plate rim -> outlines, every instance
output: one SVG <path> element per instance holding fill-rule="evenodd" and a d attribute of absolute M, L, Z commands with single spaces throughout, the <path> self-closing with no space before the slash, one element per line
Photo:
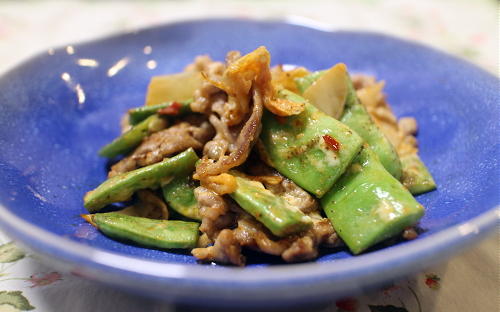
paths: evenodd
<path fill-rule="evenodd" d="M 427 256 L 429 260 L 439 261 L 483 238 L 500 223 L 500 205 L 493 206 L 486 211 L 470 220 L 439 231 L 430 236 L 404 244 L 347 259 L 342 259 L 324 262 L 315 262 L 250 268 L 220 267 L 211 267 L 194 264 L 167 263 L 125 255 L 82 244 L 52 233 L 18 217 L 4 206 L 0 204 L 0 226 L 8 236 L 19 239 L 21 243 L 40 253 L 67 263 L 100 271 L 108 269 L 123 273 L 126 279 L 135 279 L 139 276 L 160 279 L 166 285 L 181 279 L 202 288 L 207 282 L 211 287 L 222 288 L 227 285 L 252 286 L 259 286 L 263 292 L 270 287 L 283 286 L 294 282 L 303 283 L 324 280 L 346 281 L 354 278 L 363 279 L 370 271 L 387 270 L 392 265 L 393 275 L 376 274 L 371 277 L 371 281 L 380 282 L 422 268 L 415 265 L 416 260 Z M 498 79 L 487 71 L 463 59 L 429 46 L 402 38 L 374 32 L 362 31 L 327 30 L 308 25 L 293 23 L 286 19 L 248 19 L 226 18 L 210 18 L 208 19 L 190 19 L 152 26 L 129 32 L 117 33 L 86 41 L 74 43 L 75 46 L 103 41 L 133 33 L 182 24 L 199 23 L 218 21 L 242 21 L 256 23 L 275 23 L 291 25 L 331 33 L 343 33 L 382 37 L 431 50 L 457 60 Z M 46 54 L 41 52 L 7 70 L 0 78 L 4 78 L 21 66 Z M 297 283 L 296 288 L 302 287 Z"/>

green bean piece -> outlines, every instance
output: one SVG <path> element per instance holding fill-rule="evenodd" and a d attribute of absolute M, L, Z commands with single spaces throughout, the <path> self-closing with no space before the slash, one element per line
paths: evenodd
<path fill-rule="evenodd" d="M 359 100 L 351 81 L 348 82 L 349 90 L 347 96 L 344 112 L 340 120 L 342 122 L 358 133 L 370 146 L 378 156 L 383 166 L 398 180 L 401 178 L 402 170 L 401 162 L 394 147 L 373 121 L 363 105 Z"/>
<path fill-rule="evenodd" d="M 312 72 L 312 73 L 303 77 L 295 78 L 295 82 L 300 93 L 301 94 L 303 94 L 305 90 L 309 88 L 316 80 L 326 72 L 326 70 L 322 70 L 320 71 Z"/>
<path fill-rule="evenodd" d="M 152 115 L 138 124 L 134 126 L 129 130 L 120 136 L 104 147 L 99 151 L 99 155 L 104 157 L 111 158 L 118 156 L 118 155 L 127 153 L 141 143 L 142 140 L 147 136 L 152 133 L 160 130 L 166 127 L 166 121 L 157 115 Z"/>
<path fill-rule="evenodd" d="M 279 117 L 265 111 L 262 121 L 262 131 L 260 137 L 262 143 L 258 147 L 262 158 L 271 166 L 303 188 L 319 198 L 330 189 L 335 182 L 342 174 L 359 151 L 363 142 L 360 136 L 340 122 L 320 111 L 311 104 L 306 103 L 304 112 L 298 115 L 287 117 Z"/>
<path fill-rule="evenodd" d="M 354 254 L 358 254 L 377 243 L 401 233 L 405 227 L 411 226 L 417 223 L 424 213 L 424 208 L 418 203 L 407 189 L 385 169 L 372 149 L 365 145 L 346 172 L 334 186 L 321 200 L 322 207 L 338 234 Z"/>
<path fill-rule="evenodd" d="M 416 195 L 428 192 L 436 189 L 436 184 L 432 176 L 425 165 L 417 154 L 411 154 L 401 158 L 403 169 L 402 180 L 401 178 L 402 183 L 412 194 Z"/>
<path fill-rule="evenodd" d="M 150 106 L 144 106 L 133 108 L 128 111 L 129 117 L 129 123 L 134 126 L 150 116 L 157 113 L 159 111 L 163 110 L 166 116 L 181 116 L 187 114 L 191 112 L 190 106 L 191 100 L 188 101 L 180 102 L 172 101 Z"/>
<path fill-rule="evenodd" d="M 91 215 L 91 222 L 101 231 L 106 235 L 113 238 L 122 240 L 131 241 L 144 246 L 164 249 L 179 248 L 192 248 L 196 247 L 199 235 L 199 223 L 173 220 L 160 220 L 131 216 L 115 212 L 101 213 Z"/>
<path fill-rule="evenodd" d="M 344 110 L 340 120 L 342 122 L 358 133 L 372 148 L 379 157 L 381 162 L 388 171 L 397 179 L 401 179 L 402 169 L 401 162 L 393 146 L 372 120 L 365 108 L 356 96 L 356 92 L 349 78 L 348 79 L 348 91 Z M 316 80 L 327 72 L 327 70 L 314 72 L 307 76 L 295 79 L 297 86 L 303 94 Z"/>
<path fill-rule="evenodd" d="M 306 230 L 311 227 L 312 223 L 311 218 L 302 213 L 298 208 L 292 206 L 283 198 L 274 194 L 265 188 L 261 182 L 253 181 L 232 172 L 235 176 L 238 184 L 236 191 L 230 195 L 244 210 L 253 216 L 275 235 L 282 237 Z"/>
<path fill-rule="evenodd" d="M 94 212 L 111 203 L 125 201 L 131 198 L 135 191 L 148 188 L 154 189 L 159 187 L 176 176 L 183 175 L 194 170 L 198 157 L 192 148 L 189 149 L 173 157 L 165 159 L 158 163 L 120 174 L 109 179 L 104 182 L 95 189 L 87 193 L 84 198 L 84 206 L 90 212 Z"/>
<path fill-rule="evenodd" d="M 162 186 L 163 196 L 169 207 L 185 217 L 196 220 L 201 220 L 201 216 L 199 212 L 199 208 L 194 193 L 196 185 L 190 176 L 191 174 L 177 177 L 169 183 Z"/>

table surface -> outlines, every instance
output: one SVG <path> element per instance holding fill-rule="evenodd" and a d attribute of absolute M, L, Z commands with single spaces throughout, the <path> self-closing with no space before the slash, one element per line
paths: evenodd
<path fill-rule="evenodd" d="M 335 1 L 300 1 L 296 0 L 254 1 L 245 0 L 179 1 L 108 2 L 88 1 L 0 1 L 0 74 L 30 56 L 53 47 L 115 33 L 177 20 L 205 17 L 235 17 L 285 18 L 296 23 L 322 26 L 330 29 L 366 30 L 382 32 L 424 43 L 466 59 L 498 75 L 498 3 L 493 0 L 471 1 L 464 0 L 418 1 L 375 0 Z M 319 307 L 317 311 L 476 311 L 500 311 L 500 229 L 476 246 L 440 265 L 398 282 L 392 286 L 356 297 L 333 301 L 327 306 Z M 2 263 L 5 250 L 10 246 L 8 236 L 0 232 L 0 312 L 35 311 L 158 311 L 209 310 L 180 307 L 135 296 L 55 271 L 37 260 L 36 255 L 26 254 L 16 247 L 10 249 L 10 262 Z"/>

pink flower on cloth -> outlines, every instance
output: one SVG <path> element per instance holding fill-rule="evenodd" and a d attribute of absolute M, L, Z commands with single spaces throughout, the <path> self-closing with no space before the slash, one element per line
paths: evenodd
<path fill-rule="evenodd" d="M 434 290 L 435 290 L 439 289 L 440 285 L 440 277 L 435 274 L 431 273 L 427 274 L 425 274 L 425 284 L 430 288 Z"/>
<path fill-rule="evenodd" d="M 62 277 L 60 273 L 56 272 L 52 272 L 50 273 L 40 273 L 32 275 L 31 274 L 30 278 L 26 280 L 32 284 L 30 287 L 32 287 L 31 288 L 50 285 L 51 284 L 57 281 L 62 280 Z"/>

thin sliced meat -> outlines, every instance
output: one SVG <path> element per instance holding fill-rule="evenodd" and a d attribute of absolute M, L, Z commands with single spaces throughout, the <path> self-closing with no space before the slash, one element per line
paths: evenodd
<path fill-rule="evenodd" d="M 274 169 L 260 162 L 249 167 L 249 172 L 254 175 L 254 178 L 262 180 L 265 187 L 275 194 L 284 198 L 291 205 L 299 209 L 306 214 L 319 211 L 319 205 L 316 199 L 311 196 L 311 195 L 296 184 L 291 180 L 282 175 Z M 280 182 L 278 183 L 272 179 L 260 178 L 261 177 L 275 177 L 280 178 Z"/>
<path fill-rule="evenodd" d="M 358 96 L 361 102 L 366 108 L 371 117 L 380 129 L 396 149 L 399 156 L 414 154 L 418 152 L 418 143 L 415 137 L 418 128 L 416 120 L 411 117 L 403 117 L 398 121 L 390 106 L 387 102 L 383 90 L 385 83 L 382 81 L 377 82 L 374 77 L 363 75 L 358 75 L 352 78 Z"/>
<path fill-rule="evenodd" d="M 262 99 L 259 92 L 254 91 L 254 96 L 252 113 L 251 115 L 245 124 L 238 137 L 235 144 L 235 150 L 228 155 L 225 155 L 215 162 L 207 157 L 204 157 L 196 169 L 195 178 L 202 179 L 208 176 L 221 174 L 231 169 L 244 163 L 247 158 L 254 143 L 260 133 L 261 127 L 261 120 L 263 112 L 263 108 Z"/>
<path fill-rule="evenodd" d="M 279 256 L 287 249 L 290 244 L 289 240 L 285 239 L 279 240 L 273 240 L 272 235 L 264 226 L 251 216 L 245 213 L 241 213 L 238 218 L 238 226 L 234 231 L 235 236 L 242 246 L 248 247 L 269 254 Z"/>
<path fill-rule="evenodd" d="M 194 256 L 203 261 L 219 261 L 236 265 L 241 265 L 241 259 L 245 259 L 241 254 L 241 247 L 247 247 L 271 255 L 280 256 L 287 262 L 300 262 L 316 258 L 318 254 L 318 250 L 319 246 L 333 247 L 340 246 L 342 242 L 335 232 L 328 219 L 322 218 L 319 214 L 311 215 L 313 218 L 313 227 L 307 231 L 298 235 L 294 235 L 284 238 L 278 238 L 271 234 L 264 226 L 251 216 L 246 213 L 241 211 L 238 216 L 237 226 L 234 230 L 224 229 L 215 238 L 214 246 L 203 248 L 198 248 L 193 253 Z"/>
<path fill-rule="evenodd" d="M 222 138 L 218 133 L 213 139 L 206 143 L 203 150 L 203 154 L 209 159 L 213 160 L 217 160 L 224 156 L 226 152 L 227 152 L 229 148 L 229 144 L 226 139 Z"/>
<path fill-rule="evenodd" d="M 194 91 L 194 100 L 190 105 L 191 110 L 195 112 L 207 114 L 212 110 L 212 103 L 217 96 L 224 95 L 222 91 L 207 80 L 204 80 L 200 88 Z M 225 63 L 213 61 L 209 56 L 203 55 L 195 58 L 194 63 L 187 66 L 185 71 L 195 71 L 200 72 L 213 80 L 220 80 L 226 68 L 224 64 Z"/>
<path fill-rule="evenodd" d="M 204 248 L 196 248 L 192 250 L 192 254 L 198 259 L 205 262 L 214 261 L 221 263 L 231 264 L 239 266 L 243 266 L 245 263 L 245 257 L 241 253 L 241 247 L 238 241 L 235 237 L 233 231 L 228 229 L 224 229 L 218 235 L 214 245 Z"/>
<path fill-rule="evenodd" d="M 291 246 L 284 251 L 281 256 L 287 262 L 298 262 L 310 260 L 316 258 L 318 255 L 318 251 L 317 246 L 311 236 L 304 236 L 298 238 L 292 242 Z"/>
<path fill-rule="evenodd" d="M 211 80 L 212 83 L 227 93 L 228 99 L 224 106 L 224 112 L 221 117 L 228 126 L 232 126 L 240 124 L 248 114 L 250 108 L 251 89 L 258 90 L 265 101 L 272 96 L 271 74 L 269 69 L 270 59 L 270 55 L 265 47 L 260 47 L 252 52 L 236 59 L 237 54 L 228 55 L 228 63 L 221 80 Z"/>
<path fill-rule="evenodd" d="M 308 215 L 313 218 L 313 226 L 309 230 L 297 235 L 281 238 L 276 237 L 258 221 L 238 207 L 236 210 L 238 214 L 237 227 L 232 230 L 234 237 L 239 243 L 240 246 L 249 248 L 272 255 L 280 256 L 287 262 L 300 262 L 316 258 L 318 254 L 318 249 L 320 246 L 331 247 L 341 246 L 342 242 L 334 230 L 327 218 L 323 218 L 318 212 L 314 212 Z M 214 240 L 216 245 L 219 237 Z M 215 249 L 209 252 L 214 253 Z M 219 255 L 218 258 L 224 257 Z"/>
<path fill-rule="evenodd" d="M 313 218 L 313 227 L 301 235 L 298 235 L 292 243 L 281 255 L 284 260 L 288 262 L 300 262 L 310 260 L 316 258 L 318 255 L 318 249 L 320 246 L 331 247 L 341 246 L 342 242 L 334 230 L 329 220 L 326 218 L 321 217 L 319 213 L 312 213 L 308 215 Z"/>
<path fill-rule="evenodd" d="M 164 158 L 183 151 L 191 147 L 198 150 L 202 149 L 204 144 L 213 136 L 214 131 L 211 125 L 205 121 L 198 127 L 186 122 L 181 122 L 169 128 L 152 134 L 143 140 L 143 142 L 135 149 L 133 153 L 112 166 L 111 170 L 108 175 L 110 177 L 142 167 L 162 161 Z"/>
<path fill-rule="evenodd" d="M 234 223 L 235 215 L 230 210 L 228 204 L 224 198 L 213 191 L 202 186 L 200 186 L 193 191 L 198 204 L 200 214 L 202 218 L 202 222 L 200 227 L 200 231 L 206 234 L 209 239 L 213 241 L 221 230 L 230 226 Z"/>

